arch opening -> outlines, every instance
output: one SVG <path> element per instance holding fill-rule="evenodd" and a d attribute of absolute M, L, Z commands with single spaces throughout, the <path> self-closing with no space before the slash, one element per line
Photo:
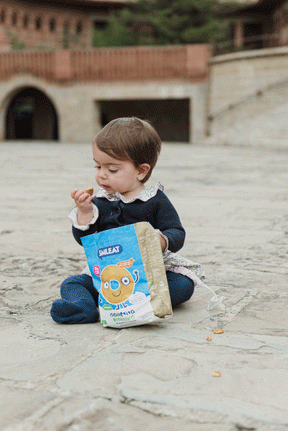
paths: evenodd
<path fill-rule="evenodd" d="M 27 87 L 17 92 L 17 93 L 12 99 L 8 107 L 6 117 L 6 140 L 58 140 L 59 136 L 58 131 L 58 119 L 56 111 L 52 103 L 46 95 L 38 89 L 30 87 Z"/>

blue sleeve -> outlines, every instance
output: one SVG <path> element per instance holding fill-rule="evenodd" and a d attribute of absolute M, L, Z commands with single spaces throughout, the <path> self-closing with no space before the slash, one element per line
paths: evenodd
<path fill-rule="evenodd" d="M 163 192 L 159 191 L 156 196 L 157 200 L 157 207 L 155 224 L 155 228 L 160 230 L 168 239 L 169 243 L 168 249 L 173 252 L 179 251 L 183 246 L 185 238 L 185 231 L 181 223 L 180 219 L 176 210 L 168 198 Z"/>
<path fill-rule="evenodd" d="M 82 246 L 82 242 L 81 239 L 83 236 L 90 235 L 96 232 L 97 232 L 97 228 L 96 223 L 92 225 L 91 225 L 88 230 L 84 231 L 83 231 L 72 226 L 72 232 L 75 240 Z"/>

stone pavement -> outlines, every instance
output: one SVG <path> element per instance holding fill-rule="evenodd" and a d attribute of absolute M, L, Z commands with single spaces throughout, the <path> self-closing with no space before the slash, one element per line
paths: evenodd
<path fill-rule="evenodd" d="M 84 325 L 58 325 L 51 320 L 49 312 L 52 301 L 59 296 L 59 284 L 67 276 L 81 272 L 85 262 L 84 252 L 72 237 L 67 214 L 73 203 L 69 192 L 76 187 L 87 187 L 94 184 L 94 168 L 89 145 L 42 143 L 6 143 L 0 143 L 0 160 L 1 216 L 0 237 L 1 245 L 0 276 L 1 282 L 0 429 L 4 431 L 95 431 L 169 430 L 196 431 L 280 431 L 288 429 L 288 372 L 287 313 L 288 165 L 288 152 L 268 149 L 175 145 L 165 144 L 152 180 L 162 182 L 168 195 L 178 210 L 187 232 L 187 239 L 181 254 L 202 264 L 206 274 L 206 283 L 225 297 L 226 312 L 217 309 L 206 311 L 212 293 L 204 288 L 198 288 L 190 301 L 174 310 L 173 317 L 156 325 L 117 330 L 103 328 L 100 323 Z M 214 328 L 224 328 L 224 335 L 213 335 Z M 221 377 L 212 377 L 214 371 L 221 371 Z M 210 334 L 212 341 L 205 341 Z"/>

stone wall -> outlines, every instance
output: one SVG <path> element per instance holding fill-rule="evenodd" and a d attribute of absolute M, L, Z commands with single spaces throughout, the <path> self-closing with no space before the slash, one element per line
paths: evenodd
<path fill-rule="evenodd" d="M 39 90 L 50 100 L 57 114 L 59 130 L 59 139 L 64 142 L 79 143 L 91 142 L 97 132 L 102 127 L 100 115 L 100 102 L 112 100 L 163 99 L 189 99 L 190 107 L 190 122 L 189 127 L 190 133 L 189 142 L 198 143 L 203 140 L 205 131 L 205 115 L 207 86 L 207 82 L 191 83 L 184 80 L 166 81 L 134 81 L 128 82 L 116 81 L 105 83 L 84 83 L 67 86 L 60 86 L 29 75 L 19 75 L 5 82 L 0 82 L 0 140 L 5 139 L 7 110 L 14 96 L 23 89 L 29 87 Z"/>
<path fill-rule="evenodd" d="M 288 146 L 288 47 L 282 47 L 231 54 L 215 57 L 210 62 L 210 88 L 208 102 L 208 118 L 209 122 L 207 142 L 250 145 L 271 145 Z"/>

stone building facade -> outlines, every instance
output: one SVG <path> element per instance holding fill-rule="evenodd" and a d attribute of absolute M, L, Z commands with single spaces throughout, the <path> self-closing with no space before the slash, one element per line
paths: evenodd
<path fill-rule="evenodd" d="M 17 51 L 0 53 L 0 139 L 34 139 L 59 140 L 69 142 L 91 142 L 97 131 L 109 121 L 116 117 L 125 116 L 138 116 L 150 120 L 159 133 L 163 141 L 184 142 L 200 142 L 205 133 L 206 103 L 206 95 L 209 77 L 208 62 L 211 53 L 207 45 L 182 45 L 176 46 L 93 49 L 87 50 Z"/>
<path fill-rule="evenodd" d="M 41 0 L 0 0 L 0 50 L 6 51 L 12 48 L 26 48 L 30 49 L 41 48 L 86 48 L 90 48 L 92 44 L 92 32 L 93 26 L 102 26 L 109 11 L 123 7 L 125 0 L 105 0 L 101 1 L 95 0 L 61 0 L 63 1 L 51 0 L 48 2 Z"/>

